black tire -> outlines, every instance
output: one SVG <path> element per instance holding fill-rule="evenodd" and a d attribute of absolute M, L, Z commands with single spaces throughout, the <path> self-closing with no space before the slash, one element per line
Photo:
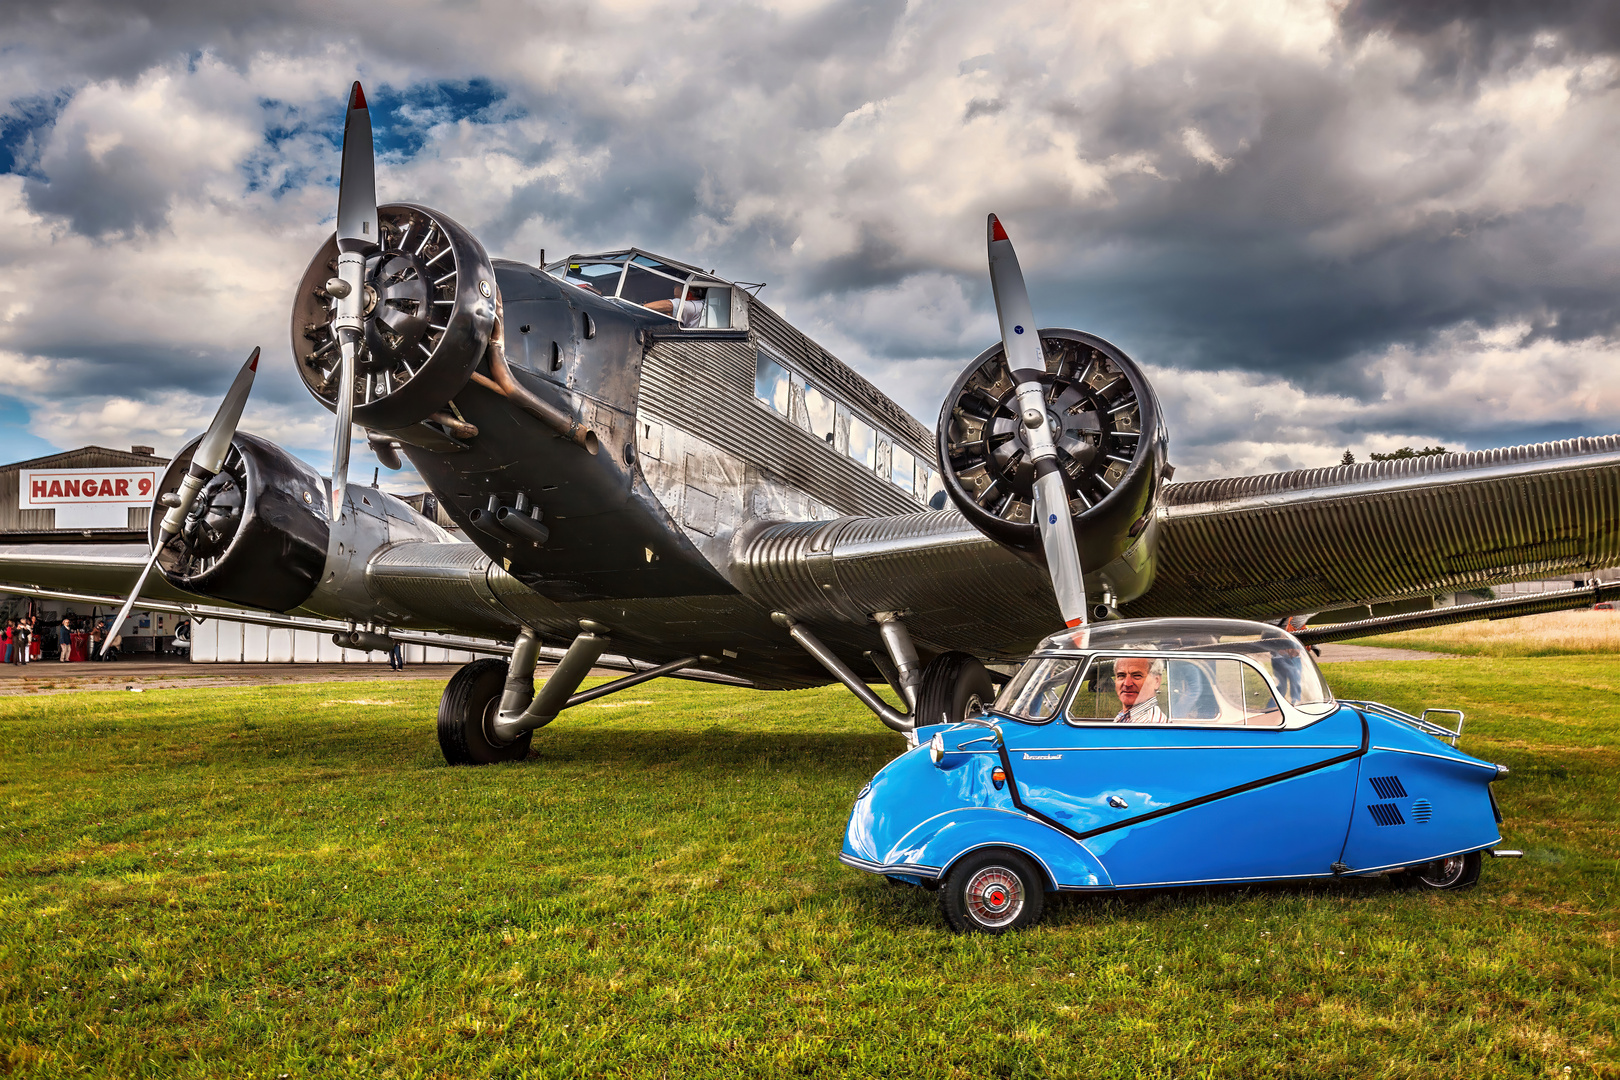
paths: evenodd
<path fill-rule="evenodd" d="M 508 661 L 486 657 L 466 664 L 450 680 L 442 696 L 437 719 L 438 739 L 445 758 L 450 765 L 473 764 L 477 765 L 522 760 L 528 755 L 533 732 L 529 730 L 508 743 L 498 743 L 490 736 L 488 725 L 499 705 L 508 671 Z"/>
<path fill-rule="evenodd" d="M 963 651 L 947 651 L 936 656 L 924 669 L 918 695 L 917 726 L 960 722 L 972 709 L 975 713 L 994 702 L 995 692 L 988 672 L 979 660 Z"/>
<path fill-rule="evenodd" d="M 1028 928 L 1040 919 L 1044 906 L 1045 879 L 1026 856 L 1006 849 L 987 849 L 969 854 L 952 867 L 939 891 L 940 904 L 947 923 L 953 931 L 1001 934 Z"/>
<path fill-rule="evenodd" d="M 1481 872 L 1483 857 L 1481 852 L 1476 851 L 1463 855 L 1453 856 L 1410 868 L 1391 877 L 1392 883 L 1402 888 L 1440 890 L 1460 890 L 1470 888 L 1477 884 Z"/>

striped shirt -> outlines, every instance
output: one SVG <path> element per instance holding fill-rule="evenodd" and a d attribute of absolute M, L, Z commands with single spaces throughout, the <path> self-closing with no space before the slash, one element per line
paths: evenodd
<path fill-rule="evenodd" d="M 1170 724 L 1169 718 L 1159 706 L 1156 699 L 1150 699 L 1140 703 L 1128 710 L 1122 710 L 1114 719 L 1114 723 L 1157 724 Z"/>

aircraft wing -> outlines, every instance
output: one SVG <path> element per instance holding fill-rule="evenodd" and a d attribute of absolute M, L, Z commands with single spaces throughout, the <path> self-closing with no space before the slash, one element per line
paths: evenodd
<path fill-rule="evenodd" d="M 1620 563 L 1620 435 L 1270 475 L 1173 485 L 1166 489 L 1158 574 L 1151 591 L 1131 605 L 1131 614 L 1154 615 L 1189 613 L 1267 618 L 1561 575 L 1590 578 L 1592 571 Z"/>
<path fill-rule="evenodd" d="M 1620 435 L 1315 470 L 1167 485 L 1160 502 L 1156 579 L 1148 592 L 1120 609 L 1129 617 L 1184 615 L 1266 619 L 1567 574 L 1577 578 L 1620 562 Z M 932 513 L 770 525 L 740 539 L 734 570 L 744 593 L 814 624 L 863 623 L 876 611 L 902 611 L 915 639 L 929 649 L 962 649 L 987 657 L 1020 658 L 1060 620 L 1045 571 L 978 533 L 955 510 Z"/>
<path fill-rule="evenodd" d="M 0 544 L 0 582 L 71 592 L 106 594 L 121 598 L 128 593 L 152 550 L 143 543 L 64 544 Z M 142 592 L 143 597 L 172 602 L 196 602 L 199 598 L 172 588 L 159 574 L 152 574 Z"/>

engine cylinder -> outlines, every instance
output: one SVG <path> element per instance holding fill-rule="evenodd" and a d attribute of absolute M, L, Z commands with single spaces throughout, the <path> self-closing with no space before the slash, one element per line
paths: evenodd
<path fill-rule="evenodd" d="M 410 427 L 437 412 L 465 386 L 488 344 L 496 313 L 496 280 L 486 251 L 472 234 L 444 215 L 422 206 L 400 203 L 377 207 L 381 249 L 368 257 L 365 270 L 364 341 L 355 365 L 354 422 L 379 432 Z M 331 411 L 337 408 L 340 350 L 332 325 L 336 308 L 324 285 L 336 272 L 337 245 L 334 236 L 316 253 L 300 282 L 293 307 L 291 337 L 298 370 L 309 391 Z"/>
<path fill-rule="evenodd" d="M 1100 337 L 1068 329 L 1040 330 L 1046 365 L 1042 381 L 1048 408 L 1047 422 L 1056 443 L 1084 569 L 1089 573 L 1108 565 L 1142 539 L 1147 538 L 1165 466 L 1167 440 L 1158 402 L 1142 370 L 1120 350 Z M 947 494 L 968 520 L 985 533 L 1031 558 L 1041 560 L 1040 534 L 1033 518 L 1034 465 L 1003 347 L 998 344 L 980 354 L 954 383 L 944 402 L 937 427 L 938 448 Z"/>
<path fill-rule="evenodd" d="M 180 531 L 160 552 L 157 565 L 171 585 L 198 594 L 260 609 L 288 611 L 300 605 L 317 587 L 327 558 L 330 529 L 325 509 L 327 498 L 324 478 L 267 440 L 238 431 L 219 473 L 204 486 Z M 174 458 L 157 489 L 160 493 L 177 489 L 200 439 L 187 444 Z M 150 542 L 156 545 L 160 521 L 167 508 L 156 503 L 151 517 Z"/>

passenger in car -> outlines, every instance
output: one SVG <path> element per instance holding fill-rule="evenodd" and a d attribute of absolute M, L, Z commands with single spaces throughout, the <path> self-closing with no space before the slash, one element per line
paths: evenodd
<path fill-rule="evenodd" d="M 1157 694 L 1164 677 L 1164 664 L 1163 660 L 1146 657 L 1123 657 L 1114 661 L 1114 689 L 1122 708 L 1113 721 L 1117 723 L 1167 724 L 1171 721 L 1157 702 Z"/>

